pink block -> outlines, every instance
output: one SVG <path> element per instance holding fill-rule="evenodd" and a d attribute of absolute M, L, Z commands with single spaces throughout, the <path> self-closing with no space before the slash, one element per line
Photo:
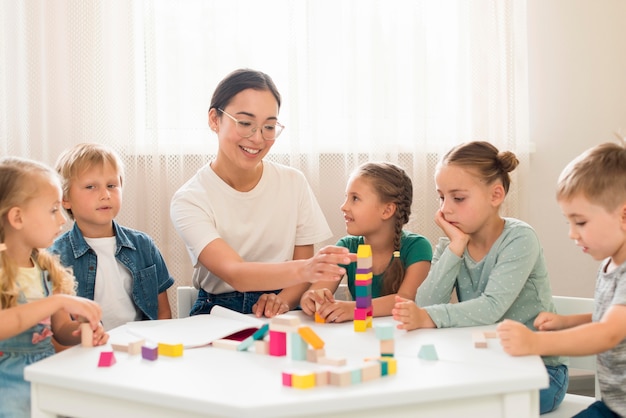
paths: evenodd
<path fill-rule="evenodd" d="M 287 351 L 286 341 L 287 337 L 286 333 L 278 331 L 274 331 L 270 330 L 269 335 L 269 354 L 272 356 L 285 356 Z"/>
<path fill-rule="evenodd" d="M 116 360 L 113 351 L 109 351 L 111 352 L 102 352 L 101 351 L 99 360 L 98 367 L 109 367 L 115 364 Z"/>
<path fill-rule="evenodd" d="M 291 387 L 292 385 L 292 374 L 287 372 L 283 372 L 282 375 L 282 382 L 283 386 L 286 386 Z"/>

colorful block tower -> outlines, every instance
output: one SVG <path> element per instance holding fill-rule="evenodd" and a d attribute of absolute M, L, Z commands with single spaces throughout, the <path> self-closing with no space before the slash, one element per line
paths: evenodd
<path fill-rule="evenodd" d="M 355 295 L 356 305 L 354 313 L 354 330 L 358 332 L 363 332 L 372 327 L 372 318 L 373 314 L 372 303 L 372 291 L 371 293 L 373 273 L 372 272 L 372 254 L 370 245 L 363 244 L 358 246 L 357 255 L 357 268 L 355 278 Z"/>

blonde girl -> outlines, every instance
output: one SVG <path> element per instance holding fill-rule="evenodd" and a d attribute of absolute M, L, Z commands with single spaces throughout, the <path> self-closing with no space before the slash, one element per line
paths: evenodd
<path fill-rule="evenodd" d="M 74 278 L 58 261 L 45 250 L 59 233 L 66 220 L 61 210 L 61 193 L 60 180 L 54 171 L 42 164 L 21 158 L 7 157 L 0 160 L 0 325 L 0 393 L 2 401 L 0 417 L 30 417 L 30 384 L 24 380 L 23 373 L 25 366 L 54 354 L 51 338 L 53 334 L 62 345 L 74 345 L 80 342 L 79 323 L 73 317 L 89 323 L 94 332 L 93 345 L 104 345 L 108 339 L 100 324 L 101 312 L 100 307 L 92 301 L 74 296 Z"/>

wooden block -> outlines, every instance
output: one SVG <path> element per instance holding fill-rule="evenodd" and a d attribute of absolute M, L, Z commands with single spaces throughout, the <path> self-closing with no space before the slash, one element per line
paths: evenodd
<path fill-rule="evenodd" d="M 286 356 L 286 336 L 285 332 L 273 331 L 270 324 L 270 328 L 269 335 L 270 333 L 269 342 L 269 352 L 270 356 Z"/>
<path fill-rule="evenodd" d="M 434 361 L 438 360 L 438 356 L 435 348 L 433 344 L 429 344 L 427 345 L 423 345 L 421 346 L 417 357 L 426 360 Z"/>
<path fill-rule="evenodd" d="M 292 385 L 292 373 L 290 372 L 283 372 L 282 375 L 282 385 L 284 386 L 291 387 Z"/>
<path fill-rule="evenodd" d="M 383 357 L 379 360 L 387 364 L 387 374 L 389 375 L 396 374 L 397 370 L 397 360 L 394 358 L 387 357 Z"/>
<path fill-rule="evenodd" d="M 292 373 L 291 379 L 291 383 L 292 387 L 302 389 L 306 389 L 315 387 L 315 372 L 304 372 L 300 371 Z"/>
<path fill-rule="evenodd" d="M 351 383 L 351 370 L 346 370 L 342 371 L 329 371 L 330 379 L 330 384 L 334 386 L 349 386 Z"/>
<path fill-rule="evenodd" d="M 126 352 L 128 352 L 128 345 L 124 344 L 111 344 L 113 351 Z"/>
<path fill-rule="evenodd" d="M 301 325 L 292 325 L 277 323 L 270 323 L 269 326 L 269 332 L 273 331 L 280 332 L 288 334 L 293 333 L 297 333 L 300 326 Z"/>
<path fill-rule="evenodd" d="M 322 370 L 324 371 L 319 371 L 315 372 L 315 378 L 316 386 L 325 386 L 329 384 L 330 382 L 330 374 L 328 370 Z"/>
<path fill-rule="evenodd" d="M 270 324 L 285 325 L 292 326 L 296 326 L 300 325 L 301 321 L 299 317 L 291 314 L 283 314 L 275 317 L 271 319 Z"/>
<path fill-rule="evenodd" d="M 115 356 L 113 351 L 106 351 L 100 353 L 99 361 L 98 363 L 98 367 L 109 367 L 115 364 L 116 362 Z"/>
<path fill-rule="evenodd" d="M 179 357 L 183 355 L 183 344 L 174 344 L 158 343 L 158 349 L 159 355 L 171 357 Z"/>
<path fill-rule="evenodd" d="M 255 340 L 253 334 L 242 341 L 237 345 L 237 351 L 246 351 L 247 349 L 253 345 Z"/>
<path fill-rule="evenodd" d="M 497 332 L 495 331 L 485 331 L 484 334 L 485 338 L 489 339 L 490 338 L 497 338 Z"/>
<path fill-rule="evenodd" d="M 298 334 L 309 344 L 315 349 L 320 349 L 324 347 L 325 343 L 310 327 L 306 326 L 302 326 L 298 328 Z"/>
<path fill-rule="evenodd" d="M 373 362 L 367 362 L 362 368 L 361 377 L 363 382 L 364 382 L 380 378 L 381 376 L 381 365 L 379 361 Z"/>
<path fill-rule="evenodd" d="M 326 323 L 325 319 L 321 317 L 318 313 L 319 312 L 315 312 L 314 316 L 316 324 L 317 323 Z"/>
<path fill-rule="evenodd" d="M 347 363 L 345 358 L 336 358 L 322 357 L 318 359 L 318 363 L 327 365 L 338 366 L 343 366 Z"/>
<path fill-rule="evenodd" d="M 240 343 L 240 341 L 231 340 L 225 339 L 219 339 L 212 342 L 212 346 L 218 348 L 226 349 L 236 351 Z"/>
<path fill-rule="evenodd" d="M 353 321 L 354 325 L 354 331 L 357 332 L 365 332 L 367 328 L 366 321 L 364 320 L 358 320 L 356 319 Z"/>
<path fill-rule="evenodd" d="M 355 286 L 364 286 L 371 285 L 371 282 L 373 278 L 373 274 L 374 273 L 370 272 L 366 274 L 355 274 Z"/>
<path fill-rule="evenodd" d="M 306 355 L 306 357 L 307 361 L 315 363 L 319 361 L 320 358 L 325 357 L 325 349 L 321 348 L 323 349 L 308 349 Z"/>
<path fill-rule="evenodd" d="M 472 335 L 473 343 L 475 348 L 487 348 L 488 346 L 486 338 L 484 332 L 480 331 L 476 331 L 472 333 Z"/>
<path fill-rule="evenodd" d="M 256 331 L 254 333 L 252 336 L 254 340 L 260 340 L 262 339 L 268 334 L 269 330 L 269 324 L 265 324 Z"/>
<path fill-rule="evenodd" d="M 393 356 L 395 351 L 395 340 L 391 339 L 392 340 L 381 340 L 380 343 L 380 352 L 382 356 L 388 355 Z"/>
<path fill-rule="evenodd" d="M 158 347 L 157 345 L 153 345 L 149 344 L 151 345 L 145 345 L 141 347 L 141 350 L 142 358 L 147 360 L 154 361 L 158 358 Z"/>
<path fill-rule="evenodd" d="M 365 259 L 370 258 L 371 260 L 372 255 L 371 246 L 366 244 L 360 244 L 357 249 L 357 259 Z"/>
<path fill-rule="evenodd" d="M 255 353 L 260 354 L 266 355 L 269 354 L 269 341 L 263 340 L 258 340 L 254 342 Z"/>
<path fill-rule="evenodd" d="M 375 332 L 376 336 L 379 340 L 393 340 L 395 327 L 393 323 L 386 322 L 384 323 L 377 323 L 374 327 Z"/>
<path fill-rule="evenodd" d="M 88 323 L 82 323 L 78 326 L 80 327 L 81 339 L 81 346 L 86 347 L 93 347 L 93 330 L 91 329 L 91 325 Z"/>
<path fill-rule="evenodd" d="M 351 384 L 354 385 L 359 384 L 362 382 L 362 378 L 361 375 L 362 369 L 358 368 L 356 369 L 351 370 Z"/>
<path fill-rule="evenodd" d="M 291 360 L 302 361 L 306 360 L 307 356 L 307 348 L 308 346 L 306 341 L 302 338 L 300 334 L 294 333 L 290 337 L 291 356 Z"/>
<path fill-rule="evenodd" d="M 145 340 L 141 339 L 130 343 L 128 345 L 128 354 L 131 355 L 137 355 L 141 353 L 142 348 L 145 344 Z"/>

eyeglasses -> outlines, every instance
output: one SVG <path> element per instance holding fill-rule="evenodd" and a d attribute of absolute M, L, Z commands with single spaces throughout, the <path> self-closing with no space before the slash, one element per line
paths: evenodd
<path fill-rule="evenodd" d="M 244 138 L 248 138 L 254 135 L 259 127 L 254 121 L 249 120 L 237 119 L 219 107 L 217 110 L 223 113 L 235 122 L 236 130 L 237 134 Z M 277 122 L 273 123 L 265 123 L 260 127 L 262 138 L 267 141 L 275 140 L 282 132 L 285 126 Z"/>

